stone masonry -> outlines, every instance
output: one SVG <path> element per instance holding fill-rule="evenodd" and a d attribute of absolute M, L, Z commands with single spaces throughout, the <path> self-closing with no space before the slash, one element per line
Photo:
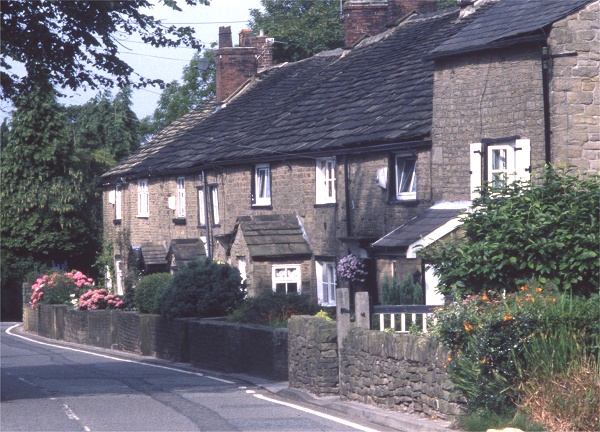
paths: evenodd
<path fill-rule="evenodd" d="M 552 156 L 554 163 L 574 165 L 581 169 L 586 169 L 595 174 L 600 170 L 600 85 L 599 81 L 600 69 L 600 2 L 596 1 L 580 11 L 554 24 L 550 33 L 549 40 L 550 53 L 552 57 L 551 68 L 551 119 L 553 152 Z"/>

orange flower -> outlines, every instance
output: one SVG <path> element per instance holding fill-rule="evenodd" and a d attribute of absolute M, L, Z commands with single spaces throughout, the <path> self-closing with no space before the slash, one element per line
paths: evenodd
<path fill-rule="evenodd" d="M 526 285 L 523 285 L 520 287 L 521 291 L 526 291 L 528 289 Z"/>
<path fill-rule="evenodd" d="M 466 331 L 470 331 L 474 329 L 474 326 L 468 322 L 465 322 L 464 324 L 464 328 Z"/>
<path fill-rule="evenodd" d="M 551 298 L 550 296 L 549 301 L 556 303 L 556 299 L 552 297 Z"/>
<path fill-rule="evenodd" d="M 539 293 L 543 291 L 544 290 L 540 287 L 537 287 L 536 289 L 536 293 Z"/>
<path fill-rule="evenodd" d="M 452 357 L 447 357 L 447 361 L 449 362 L 452 361 Z"/>
<path fill-rule="evenodd" d="M 485 293 L 482 297 L 482 301 L 488 301 L 489 299 L 489 298 Z"/>
<path fill-rule="evenodd" d="M 503 318 L 503 319 L 505 322 L 512 319 L 513 317 L 510 315 L 505 315 Z"/>
<path fill-rule="evenodd" d="M 536 300 L 529 294 L 527 294 L 525 300 L 526 301 L 534 302 Z"/>

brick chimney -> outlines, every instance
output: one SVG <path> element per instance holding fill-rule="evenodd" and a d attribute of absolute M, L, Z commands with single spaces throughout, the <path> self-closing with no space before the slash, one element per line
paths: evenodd
<path fill-rule="evenodd" d="M 244 31 L 240 32 L 240 47 L 232 47 L 231 27 L 219 27 L 219 48 L 215 51 L 216 81 L 216 99 L 218 103 L 221 103 L 237 90 L 245 81 L 253 76 L 257 73 L 257 49 L 248 45 L 250 34 Z"/>
<path fill-rule="evenodd" d="M 387 29 L 388 25 L 394 22 L 408 13 L 414 11 L 421 13 L 431 12 L 436 10 L 436 0 L 348 0 L 344 5 L 343 11 L 345 46 L 349 47 L 353 45 L 365 36 L 372 36 L 381 33 Z"/>
<path fill-rule="evenodd" d="M 273 66 L 273 39 L 265 37 L 262 30 L 259 36 L 251 36 L 251 29 L 242 29 L 239 34 L 239 46 L 233 48 L 231 27 L 219 27 L 219 47 L 215 52 L 216 80 L 216 98 L 218 103 L 222 102 L 232 94 L 248 79 L 255 75 L 258 71 Z"/>

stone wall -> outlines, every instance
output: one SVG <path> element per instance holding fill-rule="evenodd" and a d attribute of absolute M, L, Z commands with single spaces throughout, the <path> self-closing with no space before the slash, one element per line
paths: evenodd
<path fill-rule="evenodd" d="M 276 380 L 284 380 L 288 379 L 287 366 L 287 329 L 273 329 L 265 326 L 243 325 L 214 320 L 195 320 L 189 322 L 189 344 L 191 364 L 202 368 L 214 369 L 229 373 L 244 373 Z"/>
<path fill-rule="evenodd" d="M 596 174 L 600 169 L 600 85 L 599 81 L 600 67 L 600 21 L 599 2 L 595 1 L 580 11 L 552 25 L 548 41 L 552 58 L 550 66 L 551 76 L 550 92 L 552 143 L 552 159 L 555 163 L 574 165 L 581 169 L 587 169 Z"/>
<path fill-rule="evenodd" d="M 431 166 L 433 201 L 461 201 L 470 200 L 470 143 L 479 143 L 483 140 L 517 136 L 530 139 L 531 149 L 531 166 L 534 168 L 545 162 L 543 96 L 541 54 L 541 48 L 535 44 L 515 48 L 478 53 L 457 58 L 437 61 L 434 78 Z"/>
<path fill-rule="evenodd" d="M 24 308 L 24 328 L 29 332 L 53 339 L 111 349 L 119 350 L 181 362 L 188 362 L 198 367 L 233 373 L 243 373 L 275 380 L 287 380 L 288 360 L 288 336 L 287 329 L 276 329 L 264 326 L 235 324 L 213 319 L 167 319 L 161 316 L 116 310 L 84 311 L 74 310 L 62 305 L 41 305 L 35 309 Z"/>
<path fill-rule="evenodd" d="M 341 353 L 340 392 L 343 398 L 388 409 L 446 419 L 462 413 L 464 399 L 454 390 L 445 366 L 449 353 L 436 339 L 404 334 L 396 334 L 353 328 L 345 340 Z"/>
<path fill-rule="evenodd" d="M 288 323 L 289 341 L 289 358 L 288 363 L 289 375 L 288 379 L 290 388 L 306 389 L 319 396 L 335 395 L 339 394 L 339 366 L 336 323 L 327 321 L 321 318 L 302 316 L 293 316 Z"/>

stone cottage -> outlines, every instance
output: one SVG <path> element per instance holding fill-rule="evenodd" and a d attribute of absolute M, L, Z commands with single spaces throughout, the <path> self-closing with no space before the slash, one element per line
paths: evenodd
<path fill-rule="evenodd" d="M 185 245 L 186 257 L 206 256 L 238 266 L 251 295 L 265 290 L 308 293 L 325 305 L 335 305 L 336 263 L 350 252 L 367 259 L 370 274 L 365 287 L 377 301 L 378 284 L 387 273 L 401 279 L 411 274 L 422 281 L 430 305 L 441 300 L 433 288 L 436 281 L 415 255 L 416 247 L 442 238 L 459 226 L 458 213 L 467 208 L 483 179 L 526 178 L 541 162 L 574 163 L 581 169 L 598 170 L 598 1 L 570 0 L 480 0 L 434 13 L 434 0 L 352 0 L 344 4 L 346 47 L 294 63 L 271 65 L 272 39 L 241 32 L 239 46 L 233 47 L 229 28 L 221 28 L 215 58 L 217 70 L 217 96 L 164 129 L 139 151 L 103 175 L 105 239 L 115 242 L 117 274 L 122 265 L 123 238 L 139 254 L 147 271 L 166 270 L 188 259 L 176 253 Z"/>

